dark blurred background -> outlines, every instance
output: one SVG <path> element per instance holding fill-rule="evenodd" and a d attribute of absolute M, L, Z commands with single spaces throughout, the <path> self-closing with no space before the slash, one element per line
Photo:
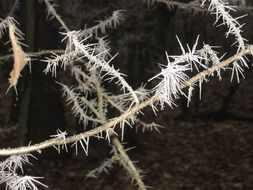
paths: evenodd
<path fill-rule="evenodd" d="M 146 109 L 143 119 L 150 122 L 154 120 L 165 127 L 159 135 L 153 132 L 135 134 L 131 129 L 126 139 L 129 143 L 126 147 L 135 146 L 137 147 L 128 153 L 133 160 L 139 160 L 138 166 L 146 172 L 144 181 L 155 189 L 192 189 L 197 190 L 202 189 L 215 190 L 240 189 L 247 190 L 253 187 L 253 132 L 252 125 L 253 117 L 252 68 L 251 63 L 249 68 L 244 71 L 246 79 L 239 84 L 235 80 L 230 83 L 231 71 L 222 72 L 223 80 L 219 81 L 217 77 L 210 77 L 208 83 L 203 85 L 202 99 L 200 102 L 197 87 L 194 92 L 192 101 L 188 109 L 187 100 L 183 97 L 176 102 L 178 106 L 173 109 L 169 108 L 155 116 L 150 109 Z M 229 57 L 236 52 L 236 47 L 231 47 L 234 41 L 233 36 L 225 38 L 226 27 L 214 27 L 215 17 L 204 12 L 198 13 L 190 9 L 170 8 L 163 4 L 156 4 L 149 6 L 141 0 L 92 0 L 58 0 L 56 9 L 72 31 L 95 25 L 96 21 L 111 15 L 114 10 L 120 9 L 125 10 L 124 19 L 118 28 L 107 30 L 107 38 L 110 42 L 112 54 L 119 53 L 112 63 L 127 75 L 126 79 L 135 89 L 160 71 L 159 63 L 166 64 L 165 50 L 172 55 L 181 53 L 176 38 L 176 34 L 183 44 L 193 45 L 199 34 L 199 48 L 203 42 L 213 46 L 219 46 L 219 56 Z M 57 79 L 43 73 L 46 64 L 34 59 L 32 63 L 32 74 L 27 67 L 23 70 L 18 86 L 18 98 L 12 89 L 7 94 L 9 74 L 12 68 L 12 60 L 0 61 L 0 147 L 7 147 L 39 142 L 46 139 L 58 129 L 74 132 L 77 127 L 77 123 L 70 111 L 70 107 L 66 106 L 60 90 L 54 81 L 71 81 L 69 74 L 60 70 Z M 34 175 L 45 176 L 45 183 L 52 189 L 135 189 L 121 167 L 117 166 L 108 174 L 103 175 L 97 179 L 83 181 L 86 171 L 96 167 L 106 158 L 111 156 L 107 153 L 110 149 L 105 142 L 91 141 L 89 156 L 69 154 L 58 155 L 50 150 L 27 171 Z M 19 28 L 25 33 L 26 52 L 30 52 L 48 49 L 63 49 L 62 37 L 59 33 L 59 23 L 52 19 L 48 20 L 45 5 L 36 1 L 22 0 L 12 16 L 20 23 Z M 249 14 L 239 21 L 246 24 L 243 29 L 243 35 L 249 43 L 253 43 L 253 17 L 251 12 L 236 12 L 234 16 Z M 15 2 L 0 0 L 0 18 L 6 18 Z M 10 53 L 10 44 L 6 44 L 9 35 L 6 33 L 0 41 L 0 57 Z M 148 89 L 154 87 L 156 81 L 147 84 Z M 10 127 L 14 130 L 1 133 Z"/>

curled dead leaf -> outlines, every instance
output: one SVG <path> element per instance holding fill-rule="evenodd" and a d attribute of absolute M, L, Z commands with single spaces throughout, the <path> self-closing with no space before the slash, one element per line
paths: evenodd
<path fill-rule="evenodd" d="M 20 74 L 23 69 L 28 62 L 29 60 L 29 58 L 25 53 L 21 47 L 17 38 L 15 34 L 15 26 L 11 24 L 9 26 L 9 36 L 11 41 L 13 53 L 14 61 L 13 68 L 11 72 L 10 71 L 10 76 L 9 81 L 10 85 L 16 87 L 18 80 L 21 75 L 22 74 Z"/>

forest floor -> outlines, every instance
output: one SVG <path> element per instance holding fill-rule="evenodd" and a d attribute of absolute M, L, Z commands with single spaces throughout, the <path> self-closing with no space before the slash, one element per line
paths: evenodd
<path fill-rule="evenodd" d="M 152 132 L 140 133 L 136 134 L 131 143 L 125 146 L 128 147 L 135 146 L 135 148 L 128 153 L 133 160 L 140 161 L 136 164 L 145 171 L 145 175 L 144 180 L 146 184 L 156 190 L 251 190 L 253 186 L 253 133 L 252 122 L 230 120 L 226 120 L 218 122 L 203 120 L 187 121 L 177 120 L 167 121 L 165 128 L 161 130 L 161 134 Z M 98 142 L 91 140 L 88 157 L 83 154 L 75 156 L 74 152 L 69 156 L 63 154 L 54 159 L 44 158 L 37 160 L 31 160 L 33 166 L 26 167 L 26 172 L 30 175 L 46 177 L 41 181 L 49 186 L 49 190 L 68 190 L 72 189 L 81 190 L 130 190 L 138 189 L 131 182 L 126 173 L 121 166 L 117 165 L 107 174 L 102 174 L 96 179 L 84 179 L 87 172 L 99 166 L 104 159 L 110 157 L 109 148 L 104 141 Z M 2 144 L 9 143 L 5 140 Z M 1 142 L 5 139 L 1 137 Z"/>

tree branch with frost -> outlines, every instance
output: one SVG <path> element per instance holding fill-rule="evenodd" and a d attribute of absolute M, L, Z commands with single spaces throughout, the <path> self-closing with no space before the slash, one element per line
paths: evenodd
<path fill-rule="evenodd" d="M 39 185 L 44 187 L 47 188 L 47 186 L 38 180 L 43 178 L 42 177 L 26 176 L 16 174 L 19 172 L 24 173 L 23 169 L 23 165 L 26 164 L 31 164 L 29 160 L 29 157 L 35 158 L 33 155 L 29 154 L 23 154 L 21 155 L 14 155 L 7 158 L 7 159 L 2 162 L 0 162 L 0 184 L 6 183 L 6 189 L 11 189 L 11 190 L 15 189 L 20 190 L 24 190 L 29 189 L 34 190 L 38 190 L 37 186 Z"/>
<path fill-rule="evenodd" d="M 142 129 L 141 129 L 143 133 L 146 131 L 155 131 L 161 134 L 160 129 L 165 128 L 165 127 L 161 125 L 154 122 L 148 123 L 145 122 L 139 119 L 135 119 L 136 125 L 136 132 L 138 132 L 138 130 L 141 126 Z"/>
<path fill-rule="evenodd" d="M 5 181 L 6 185 L 6 189 L 14 190 L 25 190 L 29 189 L 34 190 L 38 190 L 38 188 L 37 186 L 39 185 L 45 188 L 48 188 L 48 186 L 47 186 L 38 180 L 45 178 L 44 177 L 26 176 L 20 176 L 16 174 L 16 175 L 10 177 Z"/>
<path fill-rule="evenodd" d="M 60 63 L 65 67 L 70 62 L 72 72 L 80 85 L 84 79 L 90 80 L 93 75 L 86 77 L 85 73 L 81 73 L 72 63 L 78 59 L 82 59 L 86 61 L 86 67 L 91 74 L 100 71 L 100 75 L 95 74 L 94 76 L 103 78 L 107 76 L 106 80 L 117 80 L 117 84 L 121 85 L 124 94 L 116 97 L 112 105 L 115 104 L 115 108 L 119 108 L 119 111 L 124 112 L 120 116 L 113 118 L 107 122 L 106 119 L 106 113 L 104 107 L 104 97 L 101 85 L 93 81 L 91 88 L 97 92 L 98 99 L 89 100 L 81 94 L 78 93 L 75 88 L 63 87 L 67 96 L 67 102 L 73 104 L 73 112 L 85 125 L 89 120 L 93 123 L 100 123 L 101 126 L 79 134 L 67 137 L 67 132 L 57 131 L 56 135 L 51 135 L 52 139 L 30 146 L 11 149 L 0 149 L 0 155 L 9 155 L 33 152 L 36 151 L 40 152 L 44 149 L 50 147 L 55 147 L 60 152 L 61 148 L 67 150 L 67 144 L 70 143 L 78 150 L 78 144 L 82 147 L 87 156 L 88 152 L 89 138 L 106 132 L 106 139 L 111 139 L 121 157 L 121 165 L 125 168 L 141 190 L 147 189 L 141 178 L 141 174 L 129 157 L 118 139 L 115 135 L 114 129 L 118 123 L 124 134 L 124 124 L 132 124 L 127 120 L 136 121 L 134 116 L 147 106 L 154 106 L 155 103 L 160 102 L 162 109 L 165 103 L 172 107 L 175 103 L 174 102 L 179 96 L 184 95 L 183 88 L 189 87 L 187 99 L 189 104 L 194 84 L 199 83 L 200 84 L 209 76 L 217 72 L 220 78 L 220 70 L 225 69 L 229 64 L 233 64 L 232 79 L 235 74 L 238 80 L 240 75 L 243 75 L 243 67 L 247 67 L 246 59 L 246 55 L 253 54 L 252 46 L 245 47 L 244 40 L 241 36 L 240 24 L 228 14 L 231 7 L 226 7 L 221 0 L 211 0 L 209 10 L 216 10 L 216 22 L 222 17 L 224 24 L 228 26 L 229 30 L 227 34 L 234 34 L 239 45 L 237 54 L 221 62 L 220 59 L 210 46 L 205 46 L 200 50 L 196 50 L 198 38 L 192 48 L 188 46 L 186 51 L 178 38 L 182 54 L 178 56 L 167 56 L 168 65 L 162 67 L 162 71 L 154 77 L 162 80 L 153 90 L 154 96 L 150 97 L 139 96 L 126 81 L 121 73 L 109 64 L 113 58 L 107 60 L 106 56 L 109 51 L 104 44 L 84 44 L 85 40 L 82 35 L 82 31 L 70 31 L 64 22 L 57 13 L 51 0 L 43 0 L 46 4 L 49 14 L 55 17 L 66 31 L 67 45 L 63 55 L 56 55 L 48 59 L 48 67 L 46 71 L 51 72 L 56 75 L 56 68 Z M 37 189 L 34 183 L 40 184 L 35 177 L 23 176 L 25 177 L 14 176 L 15 184 L 11 179 L 8 173 L 4 174 L 0 174 L 8 176 L 5 181 L 12 189 L 16 187 L 23 189 L 30 188 Z M 100 29 L 103 34 L 103 31 L 108 26 L 113 26 L 113 21 L 99 22 L 99 26 L 92 29 L 96 34 Z M 198 71 L 206 69 L 190 79 L 186 73 L 194 69 Z M 123 98 L 123 105 L 116 105 L 117 99 Z M 134 99 L 135 105 L 132 102 L 129 109 L 125 109 L 127 104 Z M 160 127 L 152 123 L 148 128 L 153 129 Z M 209 68 L 207 66 L 210 61 L 213 67 Z M 215 2 L 223 4 L 221 5 L 215 4 Z M 99 104 L 95 106 L 94 102 Z M 125 108 L 121 110 L 120 106 Z M 206 0 L 201 1 L 205 3 Z M 143 123 L 139 121 L 143 126 Z"/>
<path fill-rule="evenodd" d="M 71 51 L 71 52 L 60 54 L 62 55 L 59 55 L 54 52 L 52 52 L 50 57 L 48 57 L 43 60 L 41 60 L 47 64 L 45 71 L 44 69 L 45 74 L 49 74 L 47 73 L 51 72 L 53 77 L 56 77 L 57 73 L 57 67 L 63 67 L 65 71 L 66 66 L 70 65 L 73 59 L 77 58 L 81 53 L 82 52 L 75 51 Z"/>
<path fill-rule="evenodd" d="M 172 107 L 175 105 L 174 101 L 182 95 L 186 96 L 181 89 L 182 84 L 184 84 L 188 79 L 187 71 L 193 71 L 194 67 L 199 73 L 199 67 L 207 69 L 206 65 L 202 63 L 203 59 L 206 62 L 207 57 L 199 53 L 200 50 L 196 51 L 198 40 L 198 36 L 192 48 L 191 49 L 187 43 L 187 51 L 183 46 L 178 37 L 177 38 L 178 42 L 180 46 L 182 53 L 181 55 L 177 55 L 169 56 L 166 51 L 167 65 L 161 65 L 162 71 L 158 74 L 149 80 L 153 80 L 157 78 L 162 80 L 156 86 L 153 90 L 160 98 L 160 103 L 163 110 L 164 104 L 165 103 Z"/>
<path fill-rule="evenodd" d="M 221 62 L 220 61 L 221 58 L 218 57 L 218 52 L 217 52 L 212 49 L 217 47 L 211 47 L 210 45 L 206 44 L 204 44 L 203 48 L 197 52 L 203 59 L 206 62 L 204 63 L 207 67 L 208 66 L 211 64 L 212 65 L 214 65 Z M 220 81 L 222 79 L 221 76 L 220 69 L 218 72 L 217 70 L 217 75 Z"/>
<path fill-rule="evenodd" d="M 88 108 L 92 109 L 94 111 L 95 109 L 90 103 L 83 98 L 83 99 L 72 89 L 65 85 L 60 83 L 57 84 L 60 84 L 62 87 L 64 96 L 68 97 L 67 98 L 67 100 L 66 100 L 68 104 L 72 103 L 73 104 L 72 111 L 77 118 L 85 125 L 87 125 L 88 121 L 89 121 L 102 124 L 101 123 L 103 122 L 101 120 L 95 117 L 89 116 L 87 113 L 88 110 L 86 109 Z M 96 110 L 94 114 L 98 114 Z"/>
<path fill-rule="evenodd" d="M 197 0 L 191 1 L 187 3 L 188 2 L 182 2 L 174 0 L 142 0 L 145 2 L 150 6 L 156 3 L 158 3 L 165 4 L 170 10 L 176 7 L 180 8 L 181 9 L 188 10 L 192 10 L 197 12 L 201 12 L 206 11 L 205 9 L 200 7 L 201 4 L 200 4 L 199 0 Z"/>
<path fill-rule="evenodd" d="M 16 173 L 18 171 L 16 170 L 21 170 L 22 174 L 23 172 L 23 165 L 26 164 L 31 164 L 29 160 L 30 157 L 35 158 L 32 154 L 24 154 L 20 155 L 14 155 L 9 157 L 5 160 L 1 162 L 0 163 L 0 171 L 7 171 L 12 173 Z"/>
<path fill-rule="evenodd" d="M 154 122 L 148 123 L 147 123 L 143 121 L 137 117 L 135 116 L 137 115 L 132 115 L 130 120 L 132 120 L 135 124 L 136 132 L 138 132 L 138 129 L 141 128 L 141 130 L 144 134 L 145 131 L 155 131 L 159 133 L 161 128 L 163 128 L 165 127 L 161 125 Z M 103 96 L 110 105 L 121 113 L 121 114 L 127 111 L 128 109 L 124 104 L 124 102 L 120 101 L 123 98 L 112 96 L 110 96 L 105 93 L 103 93 Z M 144 98 L 143 101 L 144 101 L 149 98 Z M 146 95 L 151 93 L 147 92 L 149 93 L 145 93 Z M 138 95 L 138 92 L 137 93 Z"/>
<path fill-rule="evenodd" d="M 126 90 L 130 92 L 133 98 L 135 103 L 138 104 L 139 102 L 138 98 L 136 94 L 132 88 L 126 81 L 123 77 L 123 74 L 118 71 L 120 70 L 116 70 L 113 65 L 109 65 L 113 58 L 111 60 L 107 61 L 103 59 L 104 58 L 99 55 L 101 54 L 94 54 L 95 48 L 93 48 L 88 44 L 89 45 L 85 45 L 81 42 L 85 41 L 79 39 L 79 35 L 80 31 L 71 31 L 64 34 L 66 35 L 65 39 L 68 39 L 68 47 L 72 47 L 74 51 L 82 52 L 82 58 L 87 58 L 90 66 L 91 67 L 87 66 L 91 69 L 88 70 L 95 70 L 100 69 L 101 72 L 104 72 L 102 78 L 108 75 L 111 76 L 108 78 L 107 76 L 106 80 L 112 81 L 113 79 L 118 80 L 115 82 L 117 85 L 121 85 L 121 90 L 125 91 Z"/>
<path fill-rule="evenodd" d="M 112 137 L 112 141 L 117 151 L 120 156 L 120 160 L 119 160 L 121 164 L 126 170 L 128 172 L 129 176 L 132 180 L 136 182 L 136 186 L 137 185 L 139 190 L 146 190 L 147 188 L 144 183 L 142 179 L 143 177 L 141 173 L 142 173 L 142 171 L 136 167 L 124 149 L 124 148 L 117 137 L 113 136 L 115 137 Z"/>
<path fill-rule="evenodd" d="M 65 53 L 69 53 L 70 52 L 74 49 L 74 50 L 79 52 L 80 51 L 82 52 L 82 56 L 87 58 L 89 61 L 89 63 L 93 63 L 92 67 L 90 68 L 95 70 L 99 68 L 100 68 L 102 72 L 104 71 L 105 72 L 104 76 L 109 75 L 112 77 L 106 79 L 111 81 L 116 78 L 117 79 L 116 84 L 121 85 L 121 89 L 125 92 L 125 90 L 128 90 L 132 95 L 135 103 L 138 104 L 139 102 L 138 98 L 131 86 L 127 83 L 120 72 L 113 67 L 115 66 L 110 66 L 109 64 L 112 59 L 108 61 L 105 61 L 101 55 L 100 57 L 100 54 L 93 55 L 95 51 L 95 48 L 89 48 L 89 45 L 84 45 L 82 44 L 85 39 L 82 39 L 82 32 L 80 31 L 70 31 L 70 30 L 65 23 L 58 14 L 53 4 L 54 3 L 50 3 L 50 0 L 43 0 L 45 3 L 47 7 L 48 13 L 57 19 L 66 32 L 65 35 L 67 36 L 63 39 L 67 39 L 67 45 Z M 111 20 L 107 22 L 107 25 L 113 26 L 115 27 L 119 22 L 119 18 L 122 17 L 122 11 L 116 11 L 113 15 Z"/>
<path fill-rule="evenodd" d="M 167 59 L 168 63 L 166 67 L 167 68 L 162 69 L 161 73 L 160 73 L 151 79 L 152 80 L 156 78 L 160 78 L 162 79 L 160 83 L 154 88 L 155 93 L 159 98 L 160 96 L 160 103 L 163 110 L 164 104 L 165 103 L 172 107 L 175 105 L 174 101 L 179 98 L 180 95 L 184 94 L 182 90 L 181 91 L 181 86 L 187 82 L 188 77 L 185 72 L 190 70 L 190 68 L 188 64 L 184 65 L 175 64 L 171 63 L 167 55 Z"/>
<path fill-rule="evenodd" d="M 210 68 L 199 73 L 190 79 L 188 80 L 186 84 L 181 87 L 184 88 L 187 86 L 191 85 L 195 83 L 200 79 L 204 79 L 204 78 L 209 76 L 213 74 L 215 72 L 219 71 L 220 69 L 224 69 L 231 64 L 232 64 L 237 61 L 239 61 L 244 57 L 248 55 L 253 56 L 253 45 L 249 46 L 244 49 L 243 49 L 238 53 L 225 60 L 220 62 L 220 63 L 214 65 Z"/>
<path fill-rule="evenodd" d="M 98 35 L 99 33 L 103 35 L 106 33 L 106 28 L 108 28 L 113 29 L 117 27 L 122 20 L 124 20 L 124 10 L 115 10 L 117 11 L 113 11 L 112 15 L 109 17 L 108 17 L 103 20 L 99 20 L 97 25 L 93 26 L 94 27 L 86 28 L 86 27 L 80 32 L 80 36 L 81 38 L 85 38 L 89 36 L 98 37 Z"/>
<path fill-rule="evenodd" d="M 79 61 L 81 60 L 83 55 L 81 50 L 72 50 L 68 43 L 65 51 L 59 51 L 59 53 L 55 51 L 51 51 L 51 56 L 44 59 L 43 62 L 47 63 L 47 67 L 44 71 L 47 75 L 50 71 L 51 72 L 53 77 L 56 77 L 57 73 L 57 67 L 61 67 L 65 70 L 67 66 L 74 68 L 74 61 Z M 106 60 L 110 57 L 111 57 L 108 45 L 108 42 L 104 39 L 105 37 L 103 38 L 97 38 L 98 42 L 93 44 L 86 44 L 87 48 L 89 47 L 94 50 L 94 54 L 98 55 L 104 59 L 105 60 Z M 87 37 L 83 40 L 85 41 L 85 39 L 89 39 L 89 37 Z M 1 56 L 0 59 L 1 61 Z"/>
<path fill-rule="evenodd" d="M 209 4 L 208 10 L 213 14 L 216 16 L 215 24 L 218 23 L 222 18 L 222 23 L 217 26 L 224 25 L 228 28 L 226 35 L 227 38 L 230 34 L 234 36 L 235 36 L 236 42 L 234 42 L 238 44 L 238 51 L 245 48 L 245 39 L 241 36 L 242 31 L 241 29 L 243 25 L 241 25 L 238 21 L 238 19 L 242 17 L 233 18 L 230 14 L 231 11 L 235 11 L 235 9 L 227 3 L 226 3 L 222 0 L 202 0 L 202 6 L 206 3 L 208 2 Z"/>
<path fill-rule="evenodd" d="M 158 3 L 165 4 L 170 10 L 176 7 L 177 7 L 180 9 L 197 12 L 207 12 L 209 8 L 201 6 L 201 4 L 200 0 L 192 0 L 187 2 L 183 2 L 175 0 L 143 0 L 147 5 L 151 6 L 156 3 Z M 233 2 L 233 0 L 230 0 L 227 2 L 232 3 L 233 7 L 233 8 L 237 10 L 238 11 L 245 12 L 249 12 L 253 11 L 253 7 L 251 6 L 246 6 L 246 2 L 240 3 L 245 0 L 237 0 Z"/>
<path fill-rule="evenodd" d="M 36 59 L 36 57 L 45 56 L 43 55 L 52 54 L 62 54 L 66 51 L 64 50 L 60 50 L 62 49 L 57 50 L 54 49 L 50 50 L 43 50 L 32 52 L 26 52 L 27 56 L 31 57 L 32 58 Z M 8 54 L 6 55 L 0 56 L 0 61 L 2 62 L 9 59 L 13 57 L 13 54 Z"/>
<path fill-rule="evenodd" d="M 116 154 L 114 155 L 110 158 L 105 160 L 101 165 L 93 170 L 89 171 L 86 175 L 86 179 L 89 178 L 97 178 L 99 174 L 104 173 L 109 173 L 109 169 L 110 169 L 114 166 L 112 165 L 118 162 L 120 158 L 119 155 Z"/>
<path fill-rule="evenodd" d="M 117 161 L 125 168 L 132 180 L 132 181 L 136 181 L 137 186 L 138 185 L 139 190 L 146 190 L 145 185 L 142 180 L 141 177 L 140 170 L 136 168 L 136 167 L 130 159 L 120 142 L 117 136 L 115 136 L 115 133 L 112 128 L 111 130 L 106 130 L 106 139 L 108 135 L 108 140 L 112 139 L 112 143 L 115 147 L 115 148 L 118 153 L 115 153 L 115 156 L 110 159 L 105 161 L 101 166 L 90 172 L 87 176 L 91 177 L 95 177 L 100 173 L 104 171 L 108 171 L 108 168 L 112 167 L 112 164 Z M 87 107 L 89 107 L 94 114 L 103 122 L 106 123 L 106 112 L 104 108 L 104 97 L 103 95 L 101 83 L 97 79 L 95 82 L 95 87 L 97 99 L 97 109 L 94 107 L 89 106 L 89 102 L 90 101 L 86 100 Z M 61 132 L 60 134 L 58 131 L 58 134 L 50 137 L 57 137 L 57 139 L 62 138 L 62 139 L 66 139 L 66 134 Z M 59 145 L 55 148 L 60 152 L 61 147 L 67 151 L 66 141 L 63 145 Z M 76 147 L 76 152 L 77 150 L 77 146 L 78 142 L 83 142 L 79 140 L 77 140 L 71 145 Z M 88 150 L 88 144 L 85 145 L 87 149 L 83 148 L 86 154 L 87 154 Z M 124 126 L 124 121 L 126 120 L 123 120 L 123 124 L 121 125 L 122 130 L 122 132 L 124 132 L 124 128 L 122 126 Z M 73 97 L 68 98 L 73 100 Z M 85 138 L 89 140 L 89 137 Z M 122 137 L 124 136 L 122 133 Z M 85 100 L 82 101 L 85 102 Z"/>
<path fill-rule="evenodd" d="M 65 53 L 68 53 L 74 50 L 75 51 L 81 51 L 82 53 L 82 58 L 84 57 L 88 59 L 89 63 L 93 63 L 93 64 L 90 69 L 96 70 L 96 69 L 100 68 L 101 72 L 106 72 L 103 76 L 104 78 L 107 74 L 111 77 L 106 79 L 111 81 L 117 78 L 116 84 L 121 85 L 121 89 L 125 92 L 125 89 L 129 91 L 133 97 L 135 103 L 138 104 L 139 100 L 137 96 L 132 88 L 126 81 L 123 77 L 123 76 L 124 75 L 114 68 L 114 66 L 110 66 L 109 64 L 112 59 L 108 61 L 104 60 L 103 56 L 99 54 L 94 55 L 96 48 L 90 48 L 89 45 L 84 45 L 83 42 L 87 39 L 82 39 L 82 31 L 70 31 L 66 24 L 65 23 L 58 14 L 53 4 L 54 3 L 50 3 L 50 0 L 43 0 L 45 3 L 47 7 L 48 13 L 55 17 L 64 29 L 66 31 L 64 40 L 68 39 L 67 40 L 67 44 L 66 48 Z M 122 11 L 116 11 L 108 22 L 104 25 L 113 26 L 115 27 L 119 22 L 119 18 L 123 17 L 122 16 Z M 49 58 L 47 61 L 50 62 Z"/>
<path fill-rule="evenodd" d="M 48 15 L 48 16 L 50 15 L 53 17 L 51 18 L 56 18 L 57 20 L 65 31 L 70 31 L 70 30 L 66 24 L 61 18 L 61 17 L 57 12 L 55 8 L 55 4 L 53 4 L 53 0 L 42 0 L 45 4 L 47 9 Z"/>
<path fill-rule="evenodd" d="M 65 140 L 61 139 L 55 139 L 57 138 L 52 139 L 36 144 L 26 147 L 9 148 L 5 149 L 0 149 L 0 156 L 5 156 L 18 154 L 22 154 L 40 151 L 47 148 L 58 145 L 72 143 L 78 140 L 96 135 L 101 133 L 115 126 L 132 115 L 139 112 L 139 111 L 148 106 L 152 105 L 156 102 L 160 101 L 160 97 L 156 94 L 143 102 L 134 106 L 124 113 L 119 116 L 114 118 L 110 120 L 106 123 L 98 127 L 82 133 L 75 135 L 67 137 Z M 181 90 L 187 87 L 199 82 L 199 80 L 205 79 L 206 77 L 210 76 L 215 72 L 220 69 L 225 68 L 232 64 L 236 61 L 240 60 L 244 56 L 249 55 L 253 56 L 253 46 L 249 46 L 239 52 L 235 55 L 219 63 L 214 65 L 210 68 L 199 73 L 182 84 L 180 88 Z"/>

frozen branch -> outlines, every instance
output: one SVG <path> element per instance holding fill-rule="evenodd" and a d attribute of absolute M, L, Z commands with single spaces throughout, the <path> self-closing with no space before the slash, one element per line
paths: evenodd
<path fill-rule="evenodd" d="M 126 112 L 117 117 L 116 117 L 112 119 L 108 122 L 96 128 L 80 134 L 67 137 L 66 138 L 65 140 L 61 139 L 56 139 L 56 138 L 48 140 L 45 141 L 37 144 L 26 147 L 10 148 L 4 149 L 0 149 L 0 156 L 4 156 L 29 153 L 38 151 L 39 152 L 44 149 L 54 146 L 65 144 L 72 143 L 78 140 L 96 135 L 101 133 L 102 132 L 115 126 L 132 115 L 138 112 L 142 109 L 150 105 L 152 105 L 156 102 L 160 100 L 160 97 L 157 95 L 155 95 L 143 102 L 134 106 Z M 243 56 L 249 55 L 253 55 L 253 46 L 250 46 L 245 49 L 242 50 L 237 54 L 219 63 L 214 65 L 210 68 L 199 73 L 193 77 L 183 84 L 180 88 L 182 89 L 192 85 L 207 77 L 211 75 L 215 72 L 220 69 L 225 68 L 236 61 L 240 60 Z"/>
<path fill-rule="evenodd" d="M 177 8 L 187 10 L 191 11 L 191 10 L 198 13 L 199 12 L 207 12 L 209 8 L 205 7 L 201 7 L 201 3 L 200 0 L 192 0 L 187 2 L 183 2 L 178 0 L 142 0 L 145 2 L 150 6 L 156 3 L 161 3 L 166 5 L 169 9 L 170 10 L 174 8 L 175 7 L 179 7 Z M 233 4 L 232 4 L 235 10 L 243 12 L 249 12 L 253 11 L 253 7 L 251 6 L 246 6 L 246 4 L 244 3 L 239 3 L 242 1 L 240 0 L 229 0 L 229 3 L 233 1 L 234 1 Z M 243 1 L 245 0 L 242 0 Z"/>
<path fill-rule="evenodd" d="M 113 12 L 113 14 L 109 17 L 105 18 L 105 20 L 102 20 L 98 21 L 98 24 L 94 26 L 89 28 L 85 28 L 80 34 L 80 37 L 87 38 L 85 37 L 92 36 L 97 37 L 100 32 L 103 36 L 106 32 L 106 28 L 112 28 L 110 29 L 116 28 L 123 19 L 123 15 L 125 11 L 123 10 L 117 10 Z"/>
<path fill-rule="evenodd" d="M 234 42 L 238 44 L 238 52 L 241 48 L 242 50 L 245 46 L 245 39 L 241 36 L 242 31 L 241 29 L 243 25 L 241 25 L 238 21 L 239 18 L 242 18 L 240 17 L 234 18 L 230 15 L 230 11 L 235 11 L 235 9 L 230 5 L 222 0 L 202 0 L 202 7 L 207 1 L 209 4 L 208 10 L 217 17 L 216 18 L 215 24 L 218 23 L 222 18 L 222 23 L 217 26 L 222 25 L 223 25 L 227 26 L 228 30 L 226 34 L 226 37 L 231 34 L 235 36 L 236 40 L 236 42 Z"/>
<path fill-rule="evenodd" d="M 125 168 L 129 175 L 129 177 L 133 180 L 131 181 L 135 181 L 137 186 L 139 190 L 146 190 L 147 188 L 144 183 L 142 179 L 141 171 L 138 169 L 136 167 L 133 163 L 124 149 L 124 148 L 117 137 L 115 135 L 113 138 L 112 136 L 112 141 L 120 156 L 120 162 L 124 168 Z"/>
<path fill-rule="evenodd" d="M 52 2 L 54 1 L 52 0 L 43 0 L 47 8 L 48 14 L 48 15 L 52 15 L 51 16 L 56 18 L 61 25 L 64 30 L 66 31 L 70 31 L 70 30 L 66 24 L 61 18 L 61 17 L 57 12 L 55 8 L 55 6 Z"/>

